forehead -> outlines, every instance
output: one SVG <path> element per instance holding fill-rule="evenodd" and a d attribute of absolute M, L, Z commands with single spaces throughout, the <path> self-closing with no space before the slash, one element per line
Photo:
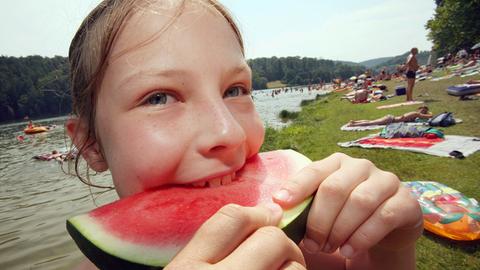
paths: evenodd
<path fill-rule="evenodd" d="M 153 57 L 152 52 L 157 56 L 162 56 L 165 64 L 173 60 L 177 62 L 182 58 L 197 52 L 197 57 L 201 57 L 201 50 L 217 50 L 219 54 L 224 53 L 223 57 L 233 56 L 237 59 L 239 54 L 243 60 L 243 52 L 236 34 L 226 19 L 217 9 L 204 1 L 196 0 L 179 1 L 175 0 L 165 1 L 151 1 L 147 6 L 137 7 L 125 22 L 117 38 L 114 42 L 109 59 L 109 64 L 114 63 L 118 60 L 127 58 L 129 63 L 143 62 Z M 145 55 L 146 51 L 151 55 Z"/>

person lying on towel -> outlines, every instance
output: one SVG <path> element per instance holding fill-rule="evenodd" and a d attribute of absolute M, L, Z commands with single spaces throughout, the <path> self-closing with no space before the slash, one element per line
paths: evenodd
<path fill-rule="evenodd" d="M 432 115 L 429 111 L 428 106 L 420 106 L 416 111 L 408 112 L 400 116 L 395 116 L 390 114 L 380 118 L 372 120 L 350 120 L 347 126 L 360 126 L 381 125 L 387 125 L 392 123 L 405 122 L 414 122 L 418 119 L 428 119 L 432 117 Z"/>

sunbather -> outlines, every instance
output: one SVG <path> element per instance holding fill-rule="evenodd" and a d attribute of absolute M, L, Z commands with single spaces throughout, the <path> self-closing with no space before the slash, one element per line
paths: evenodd
<path fill-rule="evenodd" d="M 382 125 L 387 125 L 392 123 L 405 122 L 413 122 L 419 119 L 428 119 L 432 117 L 432 115 L 429 111 L 428 106 L 421 106 L 415 111 L 409 112 L 402 115 L 396 117 L 392 115 L 387 115 L 381 118 L 376 119 L 372 120 L 351 120 L 348 124 L 348 126 L 359 126 Z"/>

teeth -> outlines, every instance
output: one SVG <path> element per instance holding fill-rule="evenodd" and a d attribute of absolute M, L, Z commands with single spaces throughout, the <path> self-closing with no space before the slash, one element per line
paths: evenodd
<path fill-rule="evenodd" d="M 209 180 L 208 183 L 209 187 L 217 187 L 221 186 L 221 178 L 214 178 L 216 179 Z"/>
<path fill-rule="evenodd" d="M 206 185 L 206 181 L 200 181 L 202 182 L 197 182 L 191 184 L 195 187 L 204 187 Z"/>
<path fill-rule="evenodd" d="M 222 177 L 221 184 L 224 185 L 230 184 L 232 181 L 232 176 L 230 175 L 225 175 L 227 176 Z"/>
<path fill-rule="evenodd" d="M 231 174 L 221 177 L 220 177 L 206 181 L 203 181 L 191 183 L 192 186 L 197 187 L 219 187 L 217 186 L 227 185 L 231 183 L 235 180 L 236 174 L 235 172 Z"/>

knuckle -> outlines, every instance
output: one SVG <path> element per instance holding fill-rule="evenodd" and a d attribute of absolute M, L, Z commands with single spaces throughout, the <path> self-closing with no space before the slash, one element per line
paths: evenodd
<path fill-rule="evenodd" d="M 352 203 L 362 209 L 370 209 L 376 206 L 377 204 L 377 196 L 375 196 L 372 192 L 368 191 L 362 191 L 364 192 L 359 193 L 361 192 L 352 193 L 351 198 Z"/>
<path fill-rule="evenodd" d="M 324 227 L 323 227 L 317 223 L 307 224 L 307 229 L 306 231 L 308 236 L 313 240 L 321 240 L 321 241 L 325 240 L 330 233 L 329 229 Z"/>
<path fill-rule="evenodd" d="M 361 245 L 360 249 L 361 248 L 367 248 L 371 247 L 376 244 L 376 241 L 373 240 L 373 238 L 363 231 L 362 230 L 358 230 L 355 235 L 356 240 L 355 242 L 359 245 Z"/>
<path fill-rule="evenodd" d="M 398 177 L 394 173 L 387 171 L 383 171 L 382 173 L 382 177 L 384 182 L 388 182 L 388 184 L 394 186 L 398 186 L 400 183 L 400 181 Z"/>
<path fill-rule="evenodd" d="M 345 194 L 346 196 L 346 191 L 344 187 L 343 187 L 339 184 L 340 180 L 341 179 L 331 179 L 331 181 L 325 181 L 325 182 L 321 184 L 319 189 L 321 193 L 329 198 L 335 198 L 344 197 Z"/>
<path fill-rule="evenodd" d="M 397 221 L 397 216 L 394 211 L 385 207 L 386 208 L 381 209 L 380 214 L 379 214 L 381 222 L 388 227 L 393 227 L 396 225 Z"/>
<path fill-rule="evenodd" d="M 329 158 L 338 159 L 346 159 L 344 158 L 349 157 L 345 154 L 340 152 L 335 152 L 329 156 Z"/>
<path fill-rule="evenodd" d="M 370 160 L 362 158 L 358 159 L 356 159 L 357 166 L 364 167 L 375 167 L 375 166 Z"/>
<path fill-rule="evenodd" d="M 226 218 L 230 220 L 232 220 L 239 224 L 239 226 L 246 226 L 250 223 L 252 219 L 244 209 L 244 208 L 238 205 L 232 204 L 228 204 L 224 206 L 217 212 L 218 214 L 218 218 L 222 218 L 222 219 Z"/>
<path fill-rule="evenodd" d="M 406 212 L 412 213 L 413 212 L 421 212 L 421 208 L 419 203 L 418 200 L 411 195 L 410 194 L 409 190 L 405 190 L 407 189 L 403 187 L 401 188 L 404 189 L 405 195 L 403 195 L 403 197 L 404 201 L 403 206 Z"/>

